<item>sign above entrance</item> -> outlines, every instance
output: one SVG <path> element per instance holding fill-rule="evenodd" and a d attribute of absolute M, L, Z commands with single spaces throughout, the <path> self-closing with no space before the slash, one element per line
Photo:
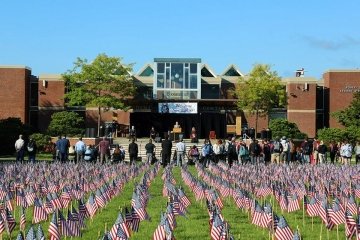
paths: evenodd
<path fill-rule="evenodd" d="M 159 113 L 169 113 L 188 114 L 195 114 L 198 112 L 197 109 L 197 103 L 190 103 L 170 102 L 168 103 L 158 103 L 158 109 Z"/>

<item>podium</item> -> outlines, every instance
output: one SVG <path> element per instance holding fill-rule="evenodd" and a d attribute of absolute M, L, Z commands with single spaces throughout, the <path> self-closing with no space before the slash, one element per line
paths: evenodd
<path fill-rule="evenodd" d="M 177 128 L 174 127 L 171 135 L 171 140 L 174 141 L 179 141 L 179 139 L 183 137 L 182 128 L 179 127 Z"/>

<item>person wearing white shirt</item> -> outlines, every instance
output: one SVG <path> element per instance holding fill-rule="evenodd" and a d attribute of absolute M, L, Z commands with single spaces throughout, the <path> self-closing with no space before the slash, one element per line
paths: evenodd
<path fill-rule="evenodd" d="M 83 160 L 84 160 L 84 154 L 86 150 L 86 146 L 84 142 L 82 141 L 82 137 L 80 137 L 78 142 L 75 145 L 76 158 L 77 162 L 78 163 Z"/>
<path fill-rule="evenodd" d="M 347 140 L 345 140 L 343 145 L 341 147 L 340 152 L 343 159 L 343 163 L 346 165 L 351 163 L 350 162 L 352 157 L 352 148 L 351 144 L 349 144 Z"/>
<path fill-rule="evenodd" d="M 356 157 L 356 163 L 357 165 L 360 160 L 360 143 L 358 140 L 356 143 L 356 147 L 355 145 L 354 150 Z"/>
<path fill-rule="evenodd" d="M 177 166 L 182 166 L 182 162 L 186 159 L 184 159 L 186 147 L 184 143 L 183 144 L 183 139 L 180 139 L 178 143 L 176 144 L 177 160 Z"/>
<path fill-rule="evenodd" d="M 19 135 L 19 139 L 15 142 L 16 158 L 16 163 L 18 163 L 20 161 L 22 164 L 24 160 L 24 150 L 25 152 L 24 147 L 25 143 L 23 139 L 22 140 L 23 136 L 21 135 Z"/>

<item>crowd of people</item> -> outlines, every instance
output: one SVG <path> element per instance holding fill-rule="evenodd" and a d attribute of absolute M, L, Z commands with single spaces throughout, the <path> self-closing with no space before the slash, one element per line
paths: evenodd
<path fill-rule="evenodd" d="M 161 142 L 161 148 L 160 161 L 164 167 L 172 160 L 176 166 L 182 166 L 185 162 L 189 163 L 200 162 L 207 166 L 212 162 L 227 161 L 231 167 L 234 162 L 242 164 L 256 164 L 262 162 L 266 164 L 273 163 L 291 163 L 312 164 L 331 163 L 350 164 L 351 160 L 354 155 L 356 164 L 360 162 L 360 141 L 353 145 L 346 140 L 339 142 L 331 141 L 328 145 L 317 139 L 310 140 L 306 138 L 301 142 L 296 142 L 283 136 L 282 138 L 276 137 L 272 140 L 264 139 L 260 140 L 254 139 L 235 139 L 237 138 L 212 140 L 206 139 L 199 150 L 196 144 L 192 146 L 187 150 L 185 143 L 182 138 L 175 144 L 175 151 L 173 152 L 173 144 L 168 135 Z M 63 162 L 67 161 L 82 162 L 98 162 L 102 163 L 109 162 L 120 162 L 124 160 L 126 152 L 123 146 L 117 145 L 111 145 L 106 137 L 102 138 L 98 145 L 86 145 L 80 136 L 75 145 L 71 146 L 69 140 L 64 136 L 58 138 L 53 149 L 53 160 Z M 29 162 L 35 162 L 36 158 L 37 147 L 36 142 L 31 138 L 26 144 L 21 134 L 15 143 L 16 157 L 16 162 L 23 162 L 26 151 L 28 154 Z M 156 147 L 153 142 L 156 136 L 152 127 L 149 141 L 145 146 L 146 158 L 143 160 L 153 164 L 157 160 L 155 152 Z M 131 163 L 138 161 L 139 149 L 135 138 L 131 138 L 127 151 Z"/>
<path fill-rule="evenodd" d="M 322 141 L 315 139 L 311 141 L 307 138 L 300 142 L 295 143 L 292 139 L 288 139 L 284 136 L 281 138 L 277 137 L 270 141 L 271 140 L 264 139 L 260 141 L 256 139 L 245 140 L 233 138 L 229 140 L 224 141 L 220 139 L 216 141 L 212 144 L 207 138 L 202 147 L 202 161 L 205 166 L 208 166 L 210 162 L 217 162 L 220 160 L 227 161 L 230 166 L 235 162 L 242 164 L 248 164 L 246 163 L 256 164 L 262 162 L 266 164 L 273 163 L 288 163 L 313 164 L 332 163 L 349 164 L 354 154 L 356 165 L 360 160 L 360 143 L 358 142 L 353 146 L 346 140 L 336 143 L 334 140 L 327 145 Z"/>

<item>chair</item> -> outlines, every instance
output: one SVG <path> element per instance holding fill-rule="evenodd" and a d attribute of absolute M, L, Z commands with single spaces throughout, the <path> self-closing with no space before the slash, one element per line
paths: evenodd
<path fill-rule="evenodd" d="M 216 132 L 214 131 L 210 131 L 209 134 L 209 139 L 216 139 Z"/>

